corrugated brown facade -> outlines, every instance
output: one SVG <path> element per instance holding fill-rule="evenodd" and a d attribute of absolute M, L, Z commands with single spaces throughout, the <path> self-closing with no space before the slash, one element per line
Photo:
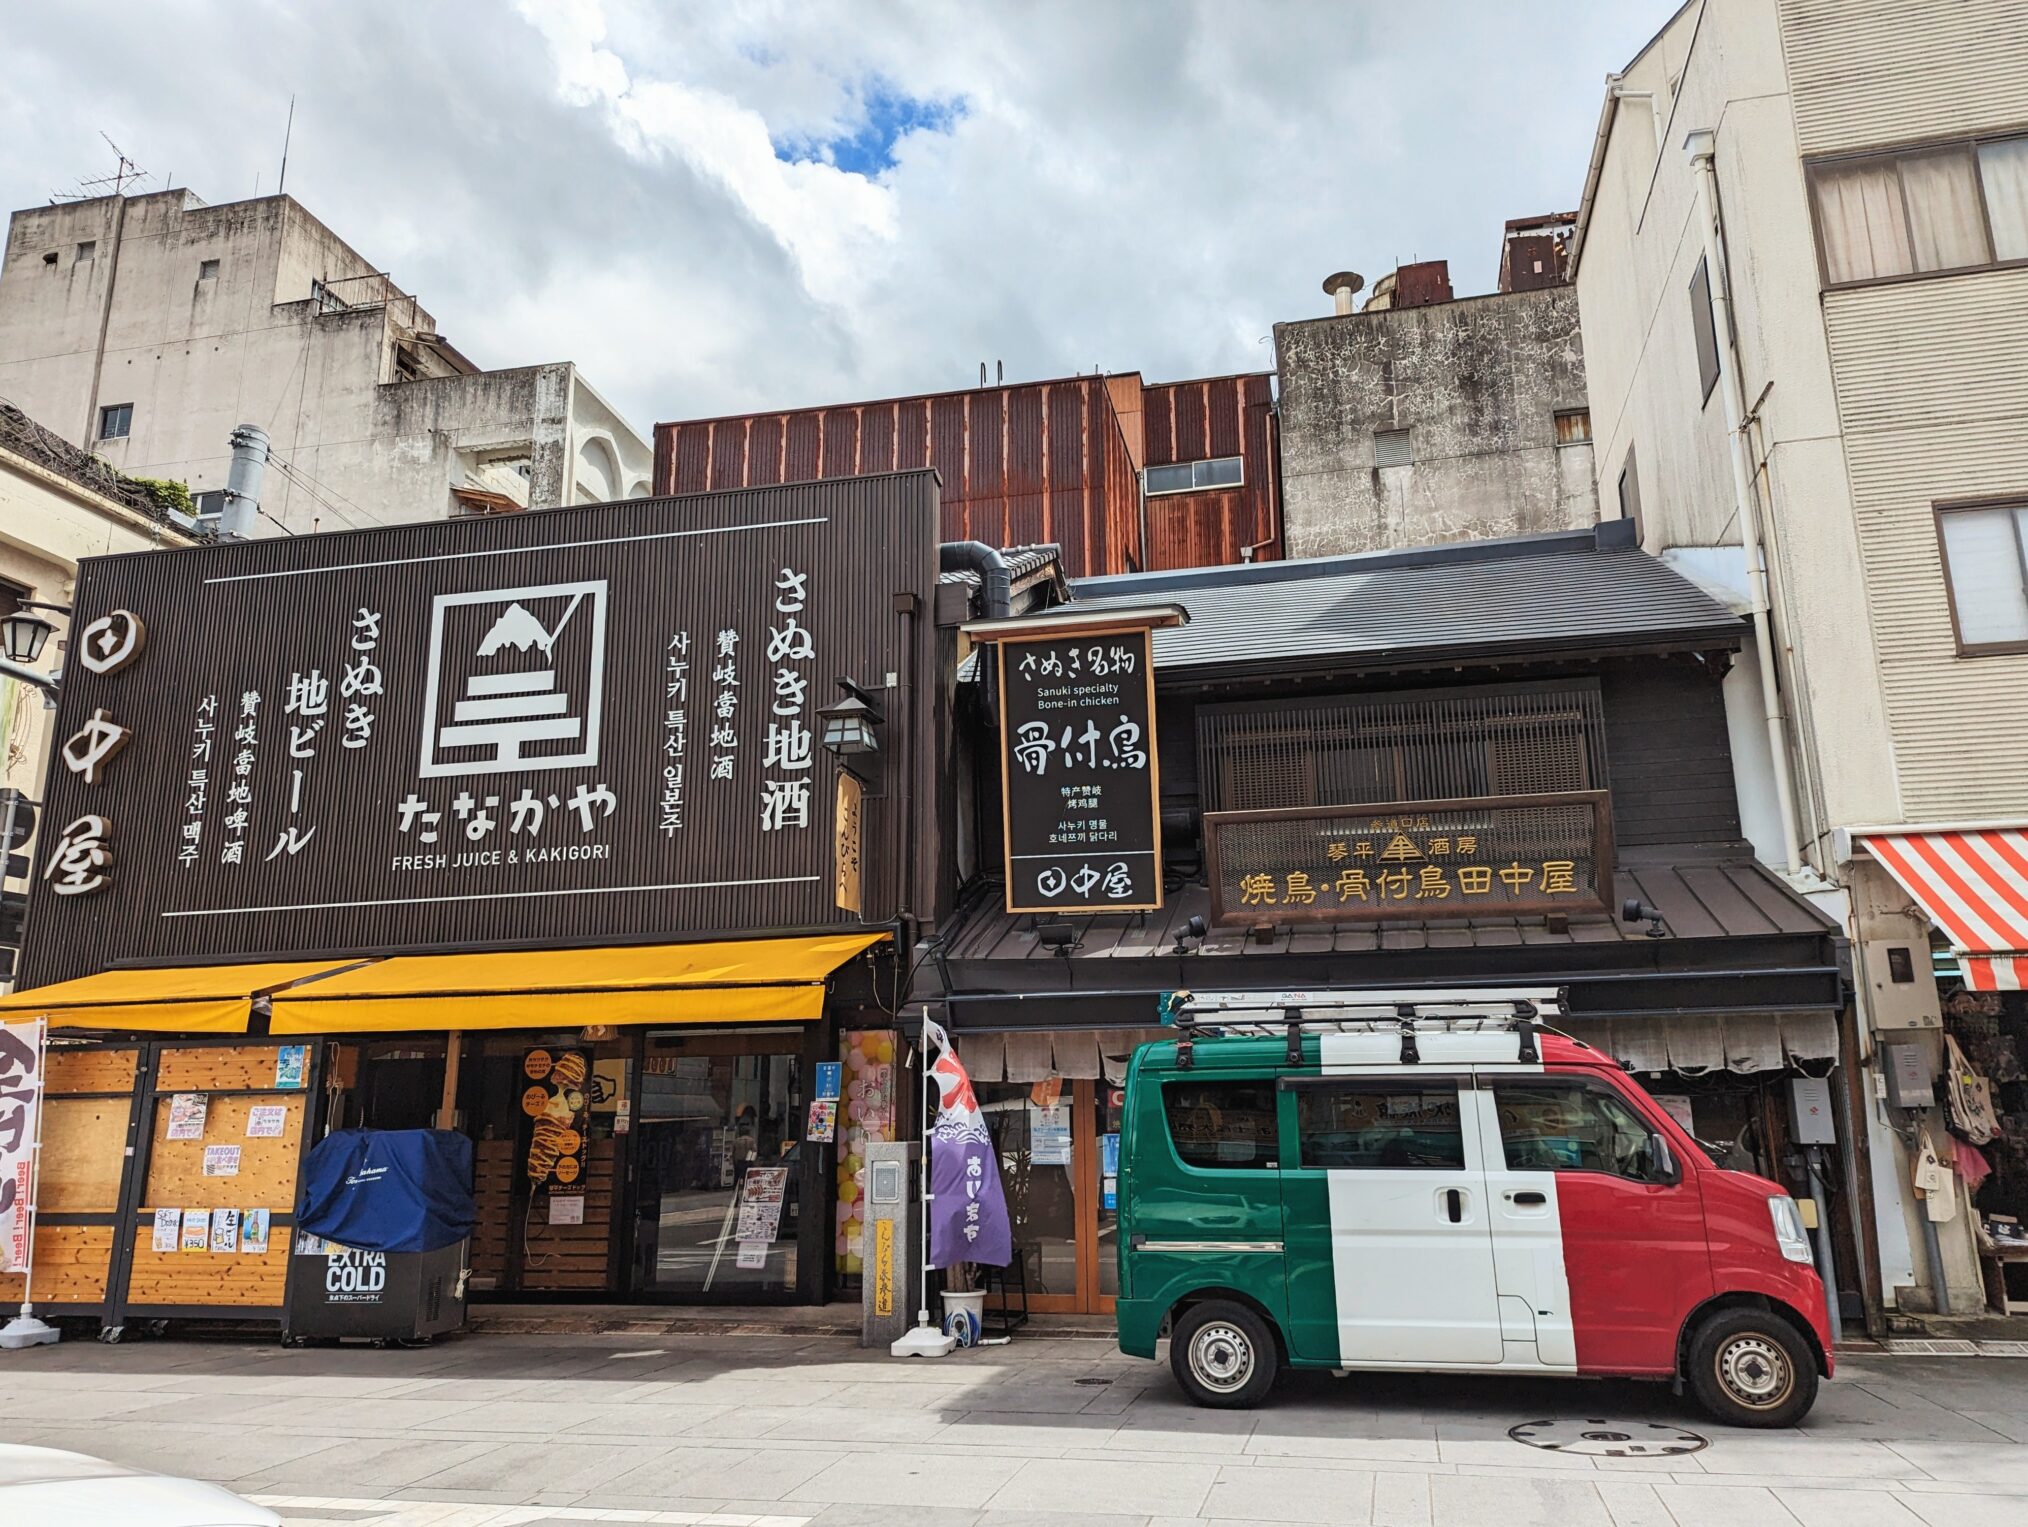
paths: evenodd
<path fill-rule="evenodd" d="M 1278 556 L 1278 484 L 1267 374 L 1143 387 L 1137 373 L 1098 375 L 765 414 L 665 423 L 656 428 L 655 491 L 672 494 L 825 479 L 927 466 L 940 473 L 945 539 L 977 539 L 1000 547 L 1056 542 L 1069 577 L 1238 561 L 1242 547 L 1268 542 L 1255 556 Z M 1139 472 L 1143 465 L 1239 453 L 1248 456 L 1244 489 L 1169 497 L 1160 516 L 1142 511 Z M 1164 410 L 1167 455 L 1143 454 L 1140 399 Z"/>
<path fill-rule="evenodd" d="M 1142 390 L 1141 424 L 1147 467 L 1240 454 L 1244 459 L 1242 483 L 1239 487 L 1154 496 L 1147 500 L 1148 568 L 1155 570 L 1230 564 L 1243 560 L 1248 547 L 1254 560 L 1275 560 L 1282 557 L 1276 424 L 1269 374 L 1248 374 L 1221 378 L 1146 385 Z"/>

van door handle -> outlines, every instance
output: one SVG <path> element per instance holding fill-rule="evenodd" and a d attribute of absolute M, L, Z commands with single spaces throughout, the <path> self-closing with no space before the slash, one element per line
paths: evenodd
<path fill-rule="evenodd" d="M 1463 1214 L 1463 1193 L 1459 1190 L 1454 1188 L 1445 1191 L 1448 1220 L 1454 1224 L 1461 1223 Z"/>
<path fill-rule="evenodd" d="M 1534 1190 L 1524 1190 L 1509 1193 L 1505 1195 L 1514 1203 L 1521 1206 L 1541 1206 L 1546 1204 L 1546 1193 Z"/>

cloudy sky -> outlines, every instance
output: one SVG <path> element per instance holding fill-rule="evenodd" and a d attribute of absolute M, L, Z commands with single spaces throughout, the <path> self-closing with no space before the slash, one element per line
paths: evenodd
<path fill-rule="evenodd" d="M 1073 0 L 1063 4 L 948 0 L 349 0 L 349 4 L 72 0 L 62 5 L 8 5 L 0 22 L 0 195 L 19 208 L 113 166 L 103 131 L 150 171 L 217 203 L 274 190 L 290 94 L 297 99 L 287 189 L 436 313 L 447 336 L 488 367 L 571 359 L 643 430 L 659 419 L 965 386 L 996 359 L 1012 379 L 1133 368 L 1159 379 L 1269 367 L 1271 323 L 1328 311 L 1319 280 L 1347 265 L 1373 277 L 1408 259 L 1447 257 L 1460 294 L 1491 289 L 1503 219 L 1575 206 L 1606 72 L 1624 63 L 1673 9 L 1665 0 L 1571 0 L 1554 11 L 1505 1 Z"/>

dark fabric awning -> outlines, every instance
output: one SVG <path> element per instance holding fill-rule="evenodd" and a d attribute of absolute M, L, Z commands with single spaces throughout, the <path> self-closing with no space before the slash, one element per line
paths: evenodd
<path fill-rule="evenodd" d="M 993 895 L 953 923 L 939 955 L 921 961 L 910 996 L 917 1001 L 949 1001 L 948 1016 L 958 1027 L 1148 1026 L 1159 994 L 1174 989 L 1266 989 L 1415 984 L 1568 984 L 1573 1016 L 1832 1011 L 1843 1003 L 1834 924 L 1754 860 L 1624 862 L 1615 874 L 1615 904 L 1637 897 L 1662 913 L 1660 936 L 1607 915 L 1575 916 L 1558 932 L 1541 919 L 1461 919 L 1408 924 L 1278 925 L 1264 942 L 1245 927 L 1216 927 L 1187 953 L 1175 952 L 1179 934 L 1194 915 L 1210 920 L 1209 890 L 1194 883 L 1170 894 L 1162 911 L 1134 917 L 1069 918 L 1078 942 L 1067 955 L 1041 944 L 1034 916 L 1008 916 Z"/>

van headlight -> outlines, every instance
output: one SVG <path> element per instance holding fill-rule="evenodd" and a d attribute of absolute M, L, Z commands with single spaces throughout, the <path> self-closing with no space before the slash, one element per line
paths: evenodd
<path fill-rule="evenodd" d="M 1786 1195 L 1773 1195 L 1768 1198 L 1768 1205 L 1778 1246 L 1784 1258 L 1789 1261 L 1806 1264 L 1813 1263 L 1813 1254 L 1799 1208 L 1793 1198 Z"/>

